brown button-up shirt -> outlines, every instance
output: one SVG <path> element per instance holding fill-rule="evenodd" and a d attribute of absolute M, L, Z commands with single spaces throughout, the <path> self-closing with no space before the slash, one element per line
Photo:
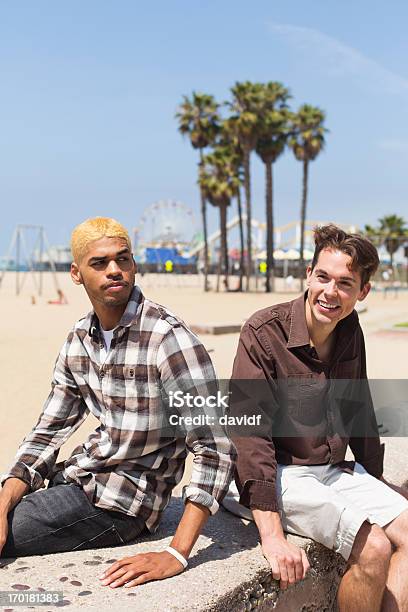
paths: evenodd
<path fill-rule="evenodd" d="M 236 477 L 242 503 L 248 507 L 277 511 L 275 484 L 277 463 L 305 465 L 340 464 L 344 461 L 346 450 L 349 444 L 356 461 L 362 464 L 368 472 L 377 477 L 382 475 L 384 449 L 380 442 L 374 411 L 367 381 L 364 339 L 357 313 L 353 312 L 336 326 L 336 343 L 329 363 L 321 361 L 311 344 L 306 322 L 305 309 L 306 293 L 297 299 L 258 311 L 247 321 L 242 330 L 233 368 L 229 414 L 233 418 L 248 412 L 261 414 L 264 427 L 229 431 L 238 451 L 237 473 Z M 349 391 L 354 381 L 358 384 L 358 399 Z M 248 385 L 245 392 L 235 389 L 243 384 Z M 270 395 L 265 398 L 265 388 Z"/>

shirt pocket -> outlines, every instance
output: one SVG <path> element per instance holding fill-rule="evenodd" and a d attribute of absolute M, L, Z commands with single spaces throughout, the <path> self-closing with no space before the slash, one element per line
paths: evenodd
<path fill-rule="evenodd" d="M 148 414 L 150 398 L 153 397 L 152 387 L 153 385 L 149 382 L 147 366 L 123 365 L 118 365 L 114 364 L 110 373 L 112 377 L 112 386 L 111 409 L 118 411 L 128 411 Z"/>
<path fill-rule="evenodd" d="M 306 427 L 314 427 L 321 424 L 325 418 L 325 401 L 327 389 L 327 382 L 326 378 L 321 378 L 317 375 L 312 373 L 306 374 L 298 374 L 288 375 L 287 382 L 287 406 L 288 416 L 296 423 Z"/>
<path fill-rule="evenodd" d="M 145 365 L 137 366 L 131 365 L 119 366 L 115 365 L 113 372 L 113 389 L 108 417 L 108 423 L 112 426 L 123 431 L 144 432 L 155 430 L 163 430 L 167 423 L 163 405 L 160 382 L 152 371 Z"/>

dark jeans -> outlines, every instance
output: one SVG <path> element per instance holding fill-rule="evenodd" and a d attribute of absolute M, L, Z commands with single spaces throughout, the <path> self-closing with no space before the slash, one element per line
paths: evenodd
<path fill-rule="evenodd" d="M 6 543 L 0 557 L 16 557 L 108 547 L 125 544 L 137 537 L 143 530 L 145 526 L 143 519 L 126 515 L 122 513 L 99 508 L 90 503 L 86 495 L 78 484 L 66 483 L 59 472 L 47 488 L 26 495 L 8 515 L 9 531 Z"/>

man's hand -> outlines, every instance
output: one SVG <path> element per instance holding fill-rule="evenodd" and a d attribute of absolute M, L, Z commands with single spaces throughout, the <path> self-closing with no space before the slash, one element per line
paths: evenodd
<path fill-rule="evenodd" d="M 8 532 L 8 519 L 7 521 L 8 514 L 28 491 L 29 487 L 26 483 L 17 478 L 10 477 L 5 481 L 0 491 L 0 555 L 7 540 Z"/>
<path fill-rule="evenodd" d="M 280 581 L 280 588 L 284 590 L 290 585 L 305 578 L 307 572 L 310 566 L 304 550 L 289 542 L 283 537 L 265 537 L 262 542 L 262 550 L 263 554 L 268 561 L 272 570 L 273 578 Z"/>
<path fill-rule="evenodd" d="M 252 512 L 260 534 L 263 555 L 268 561 L 272 570 L 273 578 L 280 581 L 280 588 L 285 590 L 289 584 L 293 584 L 298 581 L 303 579 L 310 567 L 304 550 L 287 541 L 283 531 L 279 513 L 275 511 L 267 511 L 254 508 Z"/>
<path fill-rule="evenodd" d="M 134 556 L 121 559 L 113 564 L 100 578 L 102 585 L 113 588 L 125 585 L 127 587 L 133 587 L 149 581 L 165 579 L 180 573 L 184 570 L 183 565 L 169 552 L 164 551 L 159 553 L 152 553 L 138 554 Z"/>
<path fill-rule="evenodd" d="M 149 581 L 168 578 L 184 571 L 183 565 L 170 552 L 164 551 L 159 553 L 150 553 L 140 554 L 122 559 L 114 563 L 100 578 L 102 585 L 114 588 L 120 586 L 133 587 Z M 191 501 L 187 500 L 184 512 L 175 535 L 170 543 L 171 547 L 178 551 L 187 560 L 202 528 L 206 522 L 210 513 L 207 508 Z"/>
<path fill-rule="evenodd" d="M 1 512 L 0 513 L 0 556 L 6 542 L 8 534 L 8 526 L 7 513 Z"/>

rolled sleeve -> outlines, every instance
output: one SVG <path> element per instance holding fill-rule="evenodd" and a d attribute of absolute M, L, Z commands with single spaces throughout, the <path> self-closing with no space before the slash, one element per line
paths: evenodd
<path fill-rule="evenodd" d="M 215 515 L 219 508 L 219 504 L 215 498 L 211 494 L 206 491 L 195 486 L 190 485 L 187 485 L 183 487 L 182 497 L 184 502 L 188 500 L 196 503 L 201 505 L 209 509 L 211 515 Z"/>
<path fill-rule="evenodd" d="M 224 499 L 234 475 L 235 461 L 235 449 L 229 440 L 218 437 L 211 442 L 206 435 L 206 440 L 201 439 L 191 440 L 193 433 L 190 431 L 187 442 L 187 447 L 194 456 L 193 463 L 193 467 L 189 484 L 186 488 L 188 498 L 209 508 L 212 515 L 211 507 L 217 511 L 219 503 Z M 197 496 L 196 500 L 193 496 Z"/>
<path fill-rule="evenodd" d="M 27 465 L 20 461 L 17 461 L 10 469 L 6 474 L 2 475 L 0 480 L 0 484 L 3 485 L 6 480 L 10 478 L 16 478 L 24 482 L 29 486 L 31 491 L 34 491 L 40 488 L 45 484 L 41 475 L 41 474 L 31 467 Z"/>
<path fill-rule="evenodd" d="M 240 503 L 245 506 L 251 509 L 257 509 L 276 512 L 278 509 L 276 498 L 275 482 L 260 480 L 247 480 L 242 487 L 240 497 Z"/>

